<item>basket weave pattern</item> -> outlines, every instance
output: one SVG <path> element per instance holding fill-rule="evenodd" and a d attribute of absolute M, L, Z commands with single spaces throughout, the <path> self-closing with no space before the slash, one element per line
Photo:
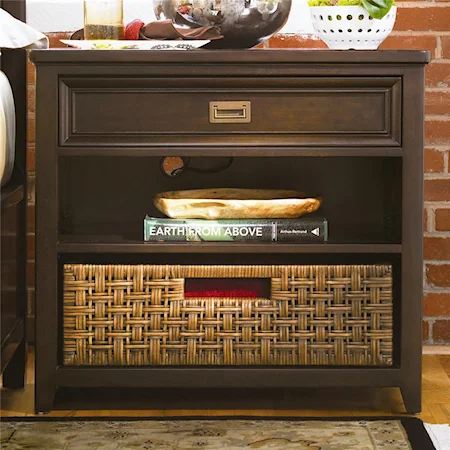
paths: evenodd
<path fill-rule="evenodd" d="M 388 265 L 259 266 L 255 265 L 236 266 L 114 265 L 64 265 L 64 364 L 69 365 L 364 365 L 392 366 L 393 332 L 392 267 Z M 184 298 L 185 278 L 271 278 L 271 298 Z"/>

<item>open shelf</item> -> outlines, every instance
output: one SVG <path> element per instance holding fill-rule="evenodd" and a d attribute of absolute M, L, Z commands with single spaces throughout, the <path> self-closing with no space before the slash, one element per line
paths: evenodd
<path fill-rule="evenodd" d="M 292 253 L 401 253 L 401 159 L 369 158 L 236 158 L 226 170 L 216 173 L 199 174 L 188 171 L 174 178 L 169 178 L 160 171 L 160 158 L 91 158 L 63 158 L 60 163 L 59 252 L 64 253 L 212 253 Z M 154 207 L 153 200 L 157 193 L 172 190 L 208 188 L 221 187 L 294 189 L 313 196 L 320 195 L 325 200 L 317 214 L 328 219 L 329 242 L 325 244 L 252 242 L 221 243 L 143 243 L 143 221 L 146 214 L 160 218 L 163 214 Z M 200 159 L 193 162 L 194 167 L 205 163 L 217 167 L 218 161 Z"/>
<path fill-rule="evenodd" d="M 375 243 L 343 243 L 331 242 L 316 244 L 311 244 L 264 242 L 234 242 L 230 243 L 224 242 L 213 243 L 209 242 L 194 243 L 190 242 L 146 242 L 116 238 L 108 239 L 104 237 L 86 236 L 63 236 L 59 238 L 58 249 L 59 253 L 189 253 L 316 253 L 392 253 L 401 253 L 401 244 Z"/>

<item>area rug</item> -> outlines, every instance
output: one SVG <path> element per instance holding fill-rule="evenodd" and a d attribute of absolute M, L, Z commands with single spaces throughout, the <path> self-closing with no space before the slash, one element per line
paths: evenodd
<path fill-rule="evenodd" d="M 185 419 L 173 418 L 169 420 L 153 419 L 122 420 L 73 418 L 66 420 L 59 418 L 52 419 L 27 418 L 18 420 L 2 419 L 1 430 L 1 448 L 5 450 L 33 449 L 52 450 L 84 450 L 88 449 L 105 450 L 151 449 L 164 450 L 218 449 L 222 450 L 235 449 L 358 450 L 435 450 L 425 430 L 421 420 L 413 418 L 383 418 L 371 420 L 359 418 L 326 420 L 322 419 L 281 419 L 245 418 L 233 419 L 227 418 Z"/>

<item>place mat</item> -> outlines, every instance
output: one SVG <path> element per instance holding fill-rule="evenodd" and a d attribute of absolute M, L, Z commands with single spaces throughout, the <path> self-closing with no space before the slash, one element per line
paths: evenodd
<path fill-rule="evenodd" d="M 61 39 L 61 42 L 71 47 L 83 50 L 193 50 L 204 46 L 210 42 L 209 40 L 204 40 L 182 41 L 176 40 L 172 41 L 164 40 L 138 40 L 134 41 L 120 40 L 67 40 Z"/>
<path fill-rule="evenodd" d="M 217 40 L 223 38 L 219 27 L 215 26 L 211 26 L 194 28 L 182 28 L 174 26 L 171 20 L 157 21 L 150 22 L 146 24 L 136 18 L 125 26 L 125 39 L 135 41 L 143 40 L 174 41 L 186 40 L 191 42 L 196 40 L 205 41 Z M 70 40 L 84 40 L 84 29 L 79 29 L 70 35 Z"/>

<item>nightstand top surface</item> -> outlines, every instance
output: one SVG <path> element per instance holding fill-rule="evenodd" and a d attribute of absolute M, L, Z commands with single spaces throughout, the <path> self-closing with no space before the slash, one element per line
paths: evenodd
<path fill-rule="evenodd" d="M 35 50 L 31 51 L 31 60 L 37 64 L 72 64 L 76 63 L 99 64 L 123 63 L 127 64 L 158 63 L 165 63 L 169 62 L 183 64 L 201 63 L 208 64 L 240 63 L 253 64 L 263 63 L 268 64 L 352 64 L 389 64 L 393 65 L 406 64 L 427 64 L 430 60 L 430 52 L 421 50 L 389 50 L 367 51 L 342 51 L 314 49 L 279 49 L 221 50 L 164 51 L 140 50 L 80 50 L 67 48 L 63 49 Z"/>

